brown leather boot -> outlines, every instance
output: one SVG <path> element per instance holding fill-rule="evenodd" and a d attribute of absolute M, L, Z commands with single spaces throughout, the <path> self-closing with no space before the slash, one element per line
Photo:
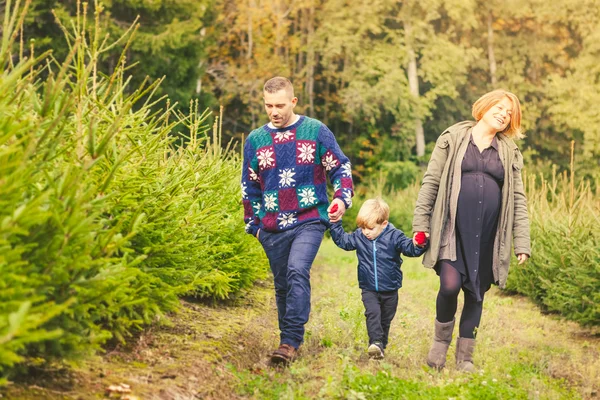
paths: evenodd
<path fill-rule="evenodd" d="M 475 370 L 472 357 L 474 352 L 475 344 L 475 339 L 469 338 L 463 338 L 459 337 L 457 340 L 456 353 L 456 366 L 457 370 L 471 373 L 476 371 Z"/>
<path fill-rule="evenodd" d="M 271 356 L 271 363 L 275 365 L 281 365 L 286 366 L 290 364 L 295 358 L 297 354 L 297 349 L 290 345 L 286 344 L 281 344 L 278 349 L 273 352 Z"/>
<path fill-rule="evenodd" d="M 427 356 L 427 364 L 431 367 L 440 370 L 445 366 L 447 352 L 452 339 L 452 335 L 455 322 L 455 318 L 451 321 L 443 323 L 439 322 L 436 318 L 435 323 L 435 330 L 434 341 Z"/>

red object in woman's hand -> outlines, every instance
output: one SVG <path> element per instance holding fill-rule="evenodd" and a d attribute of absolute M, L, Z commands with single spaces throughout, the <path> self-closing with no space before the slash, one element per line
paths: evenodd
<path fill-rule="evenodd" d="M 338 205 L 337 203 L 335 204 L 331 207 L 330 213 L 332 213 L 332 214 L 338 211 Z"/>
<path fill-rule="evenodd" d="M 425 244 L 427 240 L 426 236 L 424 232 L 418 232 L 415 236 L 415 240 L 418 245 L 421 245 Z"/>

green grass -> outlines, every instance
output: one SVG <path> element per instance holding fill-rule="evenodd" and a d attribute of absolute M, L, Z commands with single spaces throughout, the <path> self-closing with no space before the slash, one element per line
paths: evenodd
<path fill-rule="evenodd" d="M 156 327 L 144 333 L 132 347 L 112 350 L 104 357 L 88 361 L 74 372 L 74 380 L 81 383 L 66 392 L 75 398 L 88 399 L 101 397 L 108 384 L 127 383 L 132 385 L 133 394 L 141 398 L 178 398 L 325 399 L 563 399 L 593 398 L 600 389 L 600 340 L 593 331 L 578 324 L 540 313 L 539 308 L 524 296 L 509 296 L 494 288 L 487 294 L 475 355 L 477 373 L 470 375 L 456 371 L 454 364 L 455 344 L 451 345 L 447 366 L 442 372 L 433 371 L 424 364 L 432 337 L 438 279 L 433 271 L 424 269 L 418 259 L 406 259 L 403 268 L 405 276 L 404 285 L 399 294 L 399 308 L 390 333 L 390 341 L 384 361 L 371 361 L 366 354 L 367 338 L 360 292 L 357 284 L 355 253 L 338 250 L 330 240 L 325 240 L 312 270 L 312 310 L 300 356 L 288 369 L 276 369 L 268 366 L 268 355 L 279 343 L 272 281 L 245 293 L 231 305 L 207 306 L 187 303 L 180 314 L 171 317 L 173 323 L 170 328 Z M 7 398 L 55 398 L 55 392 L 34 393 L 21 385 L 11 385 Z"/>
<path fill-rule="evenodd" d="M 597 339 L 586 348 L 568 337 L 580 328 L 540 314 L 536 307 L 522 297 L 507 297 L 494 288 L 486 299 L 475 357 L 478 372 L 470 376 L 454 369 L 454 344 L 450 348 L 447 368 L 439 373 L 426 367 L 424 361 L 432 338 L 437 278 L 433 271 L 424 269 L 416 259 L 404 260 L 405 287 L 401 289 L 398 312 L 392 326 L 386 358 L 383 362 L 370 361 L 366 355 L 367 337 L 360 294 L 356 279 L 356 261 L 354 253 L 340 251 L 329 241 L 325 241 L 321 250 L 321 256 L 313 269 L 313 295 L 311 319 L 307 327 L 307 338 L 302 350 L 302 356 L 287 370 L 230 368 L 238 383 L 236 390 L 240 396 L 261 399 L 300 399 L 323 398 L 356 399 L 449 399 L 566 399 L 590 396 L 600 382 L 596 374 L 600 364 L 595 358 L 600 352 Z"/>

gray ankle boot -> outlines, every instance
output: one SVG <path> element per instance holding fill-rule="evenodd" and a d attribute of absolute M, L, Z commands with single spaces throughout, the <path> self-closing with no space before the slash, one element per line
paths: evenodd
<path fill-rule="evenodd" d="M 452 335 L 455 323 L 455 319 L 449 322 L 441 323 L 435 319 L 435 330 L 434 341 L 427 357 L 427 363 L 431 368 L 441 369 L 445 366 L 447 352 L 452 339 Z"/>
<path fill-rule="evenodd" d="M 475 339 L 469 338 L 463 338 L 459 337 L 457 340 L 456 353 L 456 366 L 457 370 L 471 373 L 476 371 L 473 362 L 473 356 L 475 345 Z"/>

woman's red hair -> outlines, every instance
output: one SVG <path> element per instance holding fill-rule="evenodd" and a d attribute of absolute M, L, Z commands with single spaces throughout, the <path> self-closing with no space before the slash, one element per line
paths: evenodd
<path fill-rule="evenodd" d="M 513 106 L 509 125 L 501 132 L 512 139 L 520 139 L 524 137 L 524 135 L 521 130 L 521 115 L 522 117 L 520 102 L 517 96 L 510 92 L 500 89 L 498 89 L 487 93 L 480 97 L 472 106 L 472 114 L 476 121 L 480 121 L 485 113 L 504 98 L 508 98 L 511 102 Z"/>

